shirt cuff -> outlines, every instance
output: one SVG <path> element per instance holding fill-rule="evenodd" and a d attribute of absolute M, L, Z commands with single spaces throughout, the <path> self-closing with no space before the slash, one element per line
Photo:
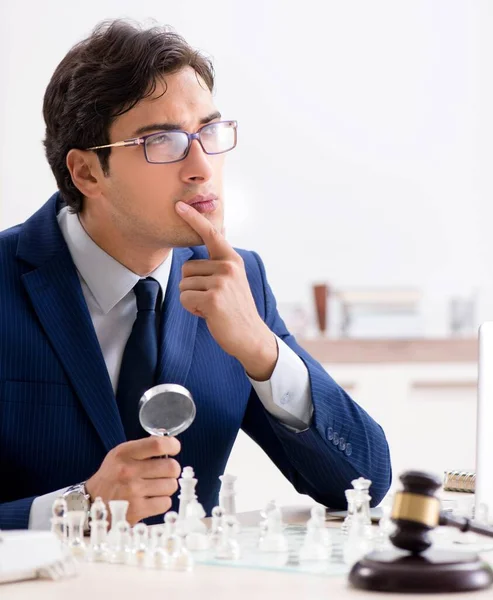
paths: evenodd
<path fill-rule="evenodd" d="M 28 529 L 37 530 L 49 530 L 51 527 L 52 507 L 55 500 L 65 492 L 69 488 L 64 488 L 51 493 L 36 497 L 32 504 L 29 519 Z"/>
<path fill-rule="evenodd" d="M 270 379 L 266 381 L 257 381 L 249 377 L 250 381 L 265 409 L 287 427 L 297 432 L 303 431 L 310 427 L 313 413 L 313 407 L 308 370 L 301 358 L 282 340 L 276 335 L 278 350 L 278 359 L 274 370 Z"/>

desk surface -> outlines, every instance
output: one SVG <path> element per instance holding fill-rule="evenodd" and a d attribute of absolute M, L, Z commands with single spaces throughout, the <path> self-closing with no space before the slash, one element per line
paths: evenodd
<path fill-rule="evenodd" d="M 72 579 L 54 582 L 38 580 L 8 584 L 0 586 L 0 596 L 2 600 L 14 600 L 35 598 L 39 600 L 90 600 L 102 598 L 110 600 L 126 600 L 162 598 L 171 598 L 175 600 L 199 600 L 203 598 L 215 600 L 258 600 L 262 598 L 290 600 L 305 598 L 317 600 L 356 598 L 364 596 L 369 598 L 402 599 L 423 598 L 419 595 L 376 594 L 350 588 L 345 577 L 332 577 L 270 571 L 256 571 L 240 568 L 197 565 L 192 573 L 181 573 L 164 571 L 140 570 L 134 567 L 104 564 L 86 564 L 80 564 L 79 575 Z M 309 515 L 309 507 L 291 507 L 283 509 L 284 520 L 289 523 L 305 523 Z M 480 592 L 445 594 L 439 596 L 440 600 L 467 598 L 493 598 L 493 589 Z M 239 515 L 241 523 L 246 526 L 258 524 L 258 511 Z M 340 527 L 340 522 L 327 522 L 328 527 Z"/>

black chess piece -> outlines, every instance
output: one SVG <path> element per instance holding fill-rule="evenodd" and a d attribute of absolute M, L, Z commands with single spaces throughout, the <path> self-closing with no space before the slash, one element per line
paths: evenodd
<path fill-rule="evenodd" d="M 374 591 L 429 593 L 480 590 L 491 586 L 493 582 L 493 572 L 490 566 L 473 553 L 443 551 L 431 548 L 430 532 L 439 525 L 453 526 L 463 531 L 473 531 L 493 538 L 493 528 L 476 524 L 465 518 L 457 518 L 440 511 L 440 501 L 435 495 L 442 482 L 436 477 L 423 472 L 409 471 L 400 476 L 404 489 L 396 494 L 391 517 L 396 527 L 395 531 L 389 539 L 397 549 L 381 552 L 371 552 L 353 566 L 349 575 L 349 581 L 356 588 Z"/>

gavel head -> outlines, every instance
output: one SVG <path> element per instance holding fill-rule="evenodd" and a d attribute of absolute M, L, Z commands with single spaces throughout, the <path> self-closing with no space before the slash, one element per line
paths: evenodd
<path fill-rule="evenodd" d="M 395 495 L 391 517 L 396 526 L 395 532 L 390 536 L 390 540 L 396 547 L 418 554 L 429 548 L 431 544 L 429 532 L 439 525 L 440 515 L 440 500 L 434 495 L 441 484 L 441 480 L 436 476 L 417 471 L 407 471 L 399 477 L 405 488 Z"/>

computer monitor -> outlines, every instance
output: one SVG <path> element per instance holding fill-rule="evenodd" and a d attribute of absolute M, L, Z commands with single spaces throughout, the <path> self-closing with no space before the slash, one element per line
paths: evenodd
<path fill-rule="evenodd" d="M 488 508 L 488 519 L 491 520 L 493 516 L 493 320 L 482 324 L 479 331 L 478 387 L 477 408 L 476 468 L 475 501 L 475 513 L 478 514 L 480 505 L 485 504 Z"/>

